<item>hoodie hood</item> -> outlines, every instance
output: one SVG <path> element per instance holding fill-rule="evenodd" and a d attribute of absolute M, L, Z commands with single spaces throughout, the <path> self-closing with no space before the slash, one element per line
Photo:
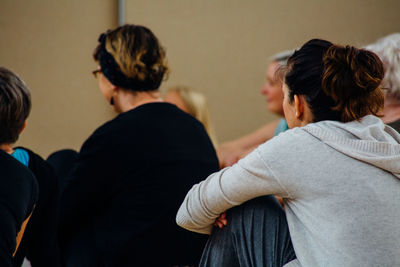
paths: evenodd
<path fill-rule="evenodd" d="M 351 157 L 375 166 L 391 173 L 400 179 L 400 134 L 395 130 L 389 126 L 385 125 L 380 119 L 371 115 L 363 117 L 360 121 L 354 121 L 346 123 L 342 123 L 337 121 L 323 121 L 306 125 L 302 129 L 329 146 L 342 153 Z"/>

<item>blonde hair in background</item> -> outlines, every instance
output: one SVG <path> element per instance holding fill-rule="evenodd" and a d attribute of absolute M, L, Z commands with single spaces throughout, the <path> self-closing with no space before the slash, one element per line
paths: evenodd
<path fill-rule="evenodd" d="M 197 92 L 186 86 L 179 85 L 170 88 L 164 93 L 167 94 L 171 92 L 175 92 L 179 95 L 188 111 L 188 113 L 194 117 L 202 123 L 206 130 L 211 140 L 216 147 L 217 145 L 217 141 L 211 122 L 207 101 L 205 95 L 199 92 Z"/>

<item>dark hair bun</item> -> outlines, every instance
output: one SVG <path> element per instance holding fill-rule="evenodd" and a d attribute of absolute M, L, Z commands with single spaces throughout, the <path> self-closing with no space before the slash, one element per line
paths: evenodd
<path fill-rule="evenodd" d="M 321 87 L 322 90 L 335 101 L 336 106 L 332 109 L 342 111 L 342 121 L 350 121 L 356 119 L 361 114 L 366 115 L 372 113 L 374 114 L 379 111 L 378 107 L 383 105 L 383 93 L 380 87 L 384 74 L 383 64 L 377 55 L 372 52 L 350 46 L 345 47 L 336 45 L 332 45 L 325 53 L 323 59 L 324 68 Z M 382 105 L 376 105 L 377 99 Z M 374 103 L 369 103 L 374 99 Z"/>

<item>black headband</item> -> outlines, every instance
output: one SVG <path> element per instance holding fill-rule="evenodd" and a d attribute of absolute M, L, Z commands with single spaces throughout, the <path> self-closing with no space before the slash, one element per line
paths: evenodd
<path fill-rule="evenodd" d="M 107 35 L 104 33 L 100 35 L 98 41 L 100 42 L 99 49 L 99 62 L 101 70 L 104 76 L 114 85 L 122 88 L 129 89 L 133 91 L 149 91 L 156 90 L 159 86 L 161 82 L 156 84 L 152 81 L 146 81 L 148 80 L 140 81 L 128 77 L 122 73 L 121 69 L 111 54 L 107 52 L 105 47 L 106 39 Z"/>

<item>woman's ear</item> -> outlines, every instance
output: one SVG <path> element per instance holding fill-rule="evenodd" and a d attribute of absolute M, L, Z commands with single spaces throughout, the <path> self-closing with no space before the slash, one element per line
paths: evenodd
<path fill-rule="evenodd" d="M 300 119 L 302 117 L 304 110 L 304 104 L 306 104 L 302 102 L 304 102 L 304 98 L 302 97 L 297 96 L 299 95 L 294 95 L 295 112 L 295 115 L 297 119 Z"/>
<path fill-rule="evenodd" d="M 110 88 L 112 93 L 110 100 L 109 104 L 110 102 L 110 106 L 111 105 L 113 106 L 114 104 L 114 100 L 115 102 L 114 96 L 115 98 L 118 91 L 119 87 L 118 87 L 114 85 L 112 83 Z"/>
<path fill-rule="evenodd" d="M 120 87 L 113 85 L 115 84 L 111 84 L 111 88 L 113 92 L 118 91 L 116 90 Z"/>
<path fill-rule="evenodd" d="M 302 121 L 303 125 L 303 126 L 309 123 L 313 122 L 314 118 L 313 114 L 308 104 L 308 103 L 303 95 L 294 95 L 294 101 L 295 115 L 298 120 Z"/>

